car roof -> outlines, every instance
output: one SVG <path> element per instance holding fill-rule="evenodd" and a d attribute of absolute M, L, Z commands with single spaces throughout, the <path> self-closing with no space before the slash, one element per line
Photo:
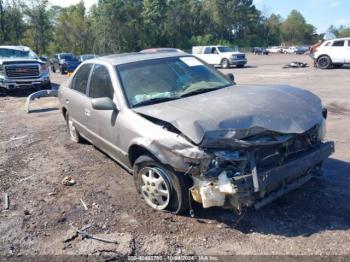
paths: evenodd
<path fill-rule="evenodd" d="M 118 65 L 147 60 L 165 58 L 172 57 L 191 56 L 190 54 L 177 52 L 169 52 L 147 53 L 143 53 L 136 52 L 132 53 L 126 53 L 104 56 L 89 60 L 90 64 L 91 62 L 95 62 L 102 61 L 107 62 L 113 65 Z"/>
<path fill-rule="evenodd" d="M 324 42 L 333 41 L 337 41 L 346 40 L 350 40 L 350 37 L 346 37 L 344 38 L 336 38 L 327 40 Z"/>
<path fill-rule="evenodd" d="M 27 51 L 32 50 L 28 47 L 26 46 L 17 45 L 19 46 L 13 45 L 6 45 L 8 46 L 3 45 L 5 46 L 0 46 L 0 48 L 9 49 L 11 49 L 21 51 Z"/>

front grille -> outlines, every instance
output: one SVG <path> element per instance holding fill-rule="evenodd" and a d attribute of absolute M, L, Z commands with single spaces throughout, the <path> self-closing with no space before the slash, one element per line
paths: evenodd
<path fill-rule="evenodd" d="M 39 66 L 37 65 L 13 65 L 9 66 L 6 66 L 5 69 L 7 77 L 38 77 L 39 75 Z"/>
<path fill-rule="evenodd" d="M 237 55 L 237 59 L 245 59 L 245 55 Z"/>

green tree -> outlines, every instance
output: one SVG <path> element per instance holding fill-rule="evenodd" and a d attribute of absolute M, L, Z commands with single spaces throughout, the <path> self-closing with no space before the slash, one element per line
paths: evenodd
<path fill-rule="evenodd" d="M 350 27 L 342 26 L 344 25 L 337 27 L 339 28 L 337 28 L 332 25 L 332 26 L 327 30 L 332 33 L 337 37 L 339 38 L 344 37 L 350 37 Z"/>
<path fill-rule="evenodd" d="M 145 46 L 149 47 L 162 46 L 166 44 L 165 33 L 165 22 L 167 6 L 167 0 L 144 0 L 143 6 L 143 10 L 142 14 L 144 25 L 144 35 L 148 37 L 144 37 L 144 42 Z"/>
<path fill-rule="evenodd" d="M 2 43 L 7 44 L 20 44 L 23 37 L 23 34 L 25 30 L 25 26 L 23 18 L 22 2 L 13 0 L 8 2 L 4 3 L 4 1 L 0 0 L 0 39 Z"/>
<path fill-rule="evenodd" d="M 287 44 L 311 44 L 313 41 L 313 36 L 315 32 L 315 28 L 313 25 L 306 23 L 305 19 L 302 15 L 301 13 L 296 10 L 292 10 L 288 17 L 281 25 L 281 30 L 282 40 Z"/>
<path fill-rule="evenodd" d="M 94 36 L 94 50 L 103 54 L 110 53 L 117 53 L 141 49 L 144 45 L 142 39 L 143 35 L 141 14 L 143 9 L 143 0 L 100 0 L 97 5 L 92 11 L 92 29 Z"/>
<path fill-rule="evenodd" d="M 25 6 L 24 13 L 26 18 L 27 24 L 27 29 L 25 33 L 25 37 L 24 42 L 25 43 L 33 48 L 36 52 L 41 53 L 46 53 L 51 40 L 52 40 L 52 25 L 50 17 L 50 14 L 48 6 L 48 0 L 39 0 L 37 1 L 33 1 L 28 5 Z"/>
<path fill-rule="evenodd" d="M 92 51 L 92 35 L 90 29 L 90 23 L 89 19 L 86 15 L 86 11 L 85 9 L 84 2 L 80 1 L 78 4 L 69 6 L 69 7 L 61 9 L 57 18 L 55 26 L 55 34 L 56 48 L 61 51 L 67 51 L 75 53 L 80 54 Z"/>
<path fill-rule="evenodd" d="M 267 45 L 271 45 L 272 46 L 281 44 L 281 24 L 282 19 L 280 15 L 277 15 L 273 14 L 268 18 L 266 19 L 265 24 L 266 22 L 267 32 Z"/>

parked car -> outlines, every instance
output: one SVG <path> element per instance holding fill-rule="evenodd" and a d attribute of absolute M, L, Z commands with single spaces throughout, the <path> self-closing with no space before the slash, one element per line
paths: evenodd
<path fill-rule="evenodd" d="M 174 48 L 148 48 L 150 49 L 145 49 L 140 51 L 140 53 L 151 53 L 168 52 L 178 52 L 183 53 L 185 52 L 180 49 Z"/>
<path fill-rule="evenodd" d="M 76 58 L 74 54 L 70 53 L 60 53 L 55 55 L 53 55 L 55 56 L 51 59 L 50 64 L 52 72 L 56 72 L 57 69 L 61 74 L 69 73 L 67 72 L 72 72 L 77 68 L 80 63 L 78 59 Z"/>
<path fill-rule="evenodd" d="M 318 68 L 323 69 L 327 69 L 332 67 L 339 68 L 346 64 L 350 64 L 350 38 L 339 38 L 337 39 L 329 40 L 322 43 L 316 50 L 312 55 L 316 63 Z"/>
<path fill-rule="evenodd" d="M 252 51 L 254 54 L 263 55 L 267 55 L 269 54 L 269 50 L 268 52 L 267 49 L 260 47 L 254 47 L 252 50 Z"/>
<path fill-rule="evenodd" d="M 4 88 L 8 90 L 19 89 L 33 88 L 40 89 L 50 89 L 51 85 L 49 73 L 48 66 L 44 58 L 39 58 L 29 47 L 23 46 L 0 46 L 0 87 Z"/>
<path fill-rule="evenodd" d="M 221 66 L 223 68 L 228 68 L 231 66 L 235 66 L 240 68 L 244 67 L 247 62 L 246 55 L 238 51 L 238 47 L 236 50 L 226 46 L 194 46 L 192 49 L 192 54 L 197 57 L 201 59 L 207 63 L 211 65 L 217 66 Z"/>
<path fill-rule="evenodd" d="M 98 56 L 94 54 L 83 54 L 79 56 L 79 62 L 81 63 L 87 60 L 97 58 Z"/>
<path fill-rule="evenodd" d="M 282 52 L 286 54 L 303 54 L 309 49 L 306 49 L 302 47 L 294 46 L 290 46 L 292 47 L 284 48 Z"/>
<path fill-rule="evenodd" d="M 282 53 L 282 48 L 277 46 L 275 46 L 267 48 L 267 51 L 270 53 Z"/>
<path fill-rule="evenodd" d="M 133 174 L 137 190 L 146 203 L 151 207 L 158 210 L 168 210 L 176 214 L 187 211 L 190 203 L 189 194 L 205 208 L 213 206 L 229 206 L 239 212 L 246 206 L 262 207 L 280 196 L 297 188 L 319 173 L 323 162 L 334 150 L 333 143 L 324 141 L 327 114 L 318 97 L 309 91 L 289 86 L 243 86 L 235 85 L 224 75 L 194 56 L 184 53 L 171 52 L 146 54 L 136 53 L 107 56 L 83 62 L 75 72 L 69 82 L 59 88 L 59 98 L 63 115 L 67 125 L 70 137 L 74 142 L 80 142 L 84 138 L 117 161 L 127 170 Z"/>

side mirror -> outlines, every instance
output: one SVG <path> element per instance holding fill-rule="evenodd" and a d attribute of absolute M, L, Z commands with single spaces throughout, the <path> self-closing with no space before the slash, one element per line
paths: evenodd
<path fill-rule="evenodd" d="M 96 98 L 92 99 L 91 104 L 92 102 L 92 108 L 96 110 L 114 110 L 116 109 L 116 105 L 114 103 L 110 98 L 106 97 L 101 97 L 103 98 Z"/>
<path fill-rule="evenodd" d="M 233 74 L 232 73 L 228 73 L 227 75 L 226 73 L 227 78 L 234 84 L 235 84 L 235 78 Z"/>

